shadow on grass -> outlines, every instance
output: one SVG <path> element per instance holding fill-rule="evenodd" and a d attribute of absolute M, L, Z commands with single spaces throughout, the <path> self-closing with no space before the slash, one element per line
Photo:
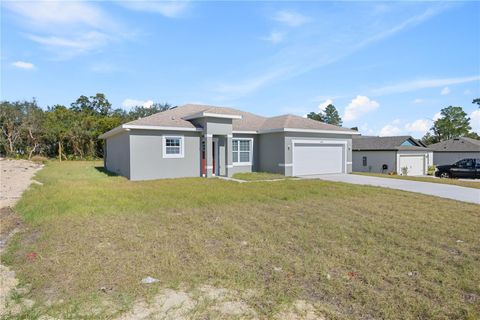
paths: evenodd
<path fill-rule="evenodd" d="M 111 172 L 107 170 L 102 166 L 95 166 L 95 169 L 101 173 L 108 176 L 120 176 L 117 173 Z"/>

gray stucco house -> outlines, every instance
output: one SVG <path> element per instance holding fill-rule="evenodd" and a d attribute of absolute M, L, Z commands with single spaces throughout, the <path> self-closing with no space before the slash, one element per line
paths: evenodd
<path fill-rule="evenodd" d="M 454 163 L 462 159 L 467 158 L 480 158 L 480 141 L 470 138 L 464 137 L 456 138 L 444 141 L 434 144 L 427 146 L 433 150 L 433 163 L 436 165 L 449 165 Z"/>
<path fill-rule="evenodd" d="M 327 124 L 294 115 L 285 115 L 274 117 L 264 117 L 230 108 L 191 104 L 187 104 L 124 124 L 99 136 L 105 140 L 104 155 L 104 165 L 107 170 L 124 176 L 132 180 L 144 180 L 165 178 L 211 176 L 231 176 L 235 173 L 257 171 L 278 173 L 290 176 L 335 173 L 349 173 L 352 169 L 352 136 L 358 135 L 358 132 L 345 128 Z"/>
<path fill-rule="evenodd" d="M 353 153 L 353 171 L 358 172 L 365 172 L 382 173 L 395 172 L 403 175 L 402 168 L 406 168 L 406 174 L 415 176 L 426 175 L 428 170 L 428 166 L 432 165 L 433 158 L 432 151 L 427 148 L 419 141 L 410 136 L 394 136 L 388 137 L 366 136 L 354 136 L 352 145 Z"/>

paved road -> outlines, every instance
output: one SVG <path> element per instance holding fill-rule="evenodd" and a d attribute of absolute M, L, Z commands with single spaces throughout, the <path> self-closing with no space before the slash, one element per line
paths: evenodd
<path fill-rule="evenodd" d="M 469 188 L 465 187 L 444 184 L 424 182 L 397 179 L 366 176 L 351 174 L 333 174 L 329 175 L 315 175 L 301 177 L 304 179 L 318 179 L 364 185 L 370 185 L 420 193 L 472 203 L 480 204 L 480 189 Z"/>

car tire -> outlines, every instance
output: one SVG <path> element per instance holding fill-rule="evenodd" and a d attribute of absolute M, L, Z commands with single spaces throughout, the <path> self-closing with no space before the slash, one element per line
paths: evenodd
<path fill-rule="evenodd" d="M 446 172 L 441 172 L 440 174 L 440 178 L 450 178 L 451 176 L 449 172 L 445 171 Z"/>

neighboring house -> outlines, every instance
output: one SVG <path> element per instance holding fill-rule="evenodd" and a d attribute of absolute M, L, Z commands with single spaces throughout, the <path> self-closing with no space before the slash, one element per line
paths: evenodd
<path fill-rule="evenodd" d="M 380 173 L 395 172 L 399 174 L 405 174 L 402 168 L 406 168 L 406 175 L 426 175 L 429 166 L 433 163 L 432 157 L 432 152 L 420 142 L 410 136 L 396 136 L 388 137 L 366 136 L 353 137 L 352 147 L 353 151 L 353 171 L 360 172 L 367 172 Z"/>
<path fill-rule="evenodd" d="M 464 137 L 460 138 L 456 138 L 444 141 L 434 144 L 427 146 L 434 152 L 433 159 L 433 163 L 436 165 L 449 165 L 454 163 L 462 159 L 469 158 L 480 158 L 480 141 L 471 138 Z"/>
<path fill-rule="evenodd" d="M 359 135 L 356 131 L 292 115 L 286 115 L 268 118 L 230 108 L 188 104 L 124 124 L 99 136 L 105 140 L 104 157 L 104 165 L 107 170 L 127 177 L 132 180 L 143 180 L 164 178 L 210 176 L 231 176 L 235 173 L 257 171 L 278 173 L 290 176 L 351 172 L 351 144 L 353 135 Z"/>

